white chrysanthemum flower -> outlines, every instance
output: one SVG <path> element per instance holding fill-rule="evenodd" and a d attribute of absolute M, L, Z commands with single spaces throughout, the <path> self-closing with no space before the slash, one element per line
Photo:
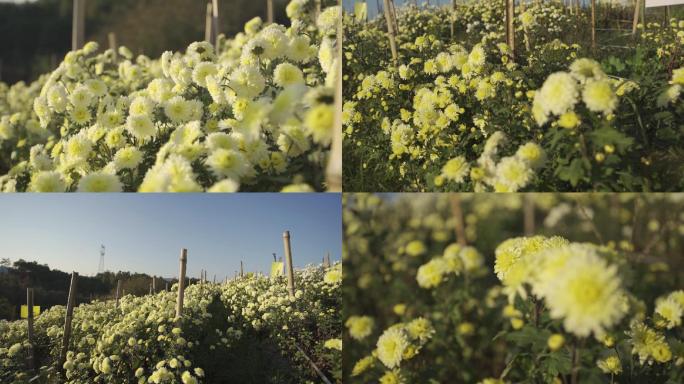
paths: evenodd
<path fill-rule="evenodd" d="M 461 156 L 456 157 L 451 159 L 442 167 L 441 171 L 441 175 L 448 180 L 458 183 L 462 183 L 470 170 L 470 166 L 465 157 Z"/>
<path fill-rule="evenodd" d="M 541 166 L 544 162 L 546 157 L 543 148 L 539 145 L 533 142 L 529 142 L 519 147 L 515 156 L 526 162 L 533 168 L 537 168 Z"/>
<path fill-rule="evenodd" d="M 434 258 L 427 263 L 418 268 L 416 279 L 419 285 L 424 288 L 433 288 L 441 284 L 444 275 L 449 272 L 449 266 L 446 260 L 438 256 L 438 258 Z"/>
<path fill-rule="evenodd" d="M 596 80 L 588 80 L 582 94 L 583 100 L 589 110 L 606 114 L 612 113 L 617 107 L 618 103 L 618 99 L 609 80 L 605 79 L 600 79 Z"/>
<path fill-rule="evenodd" d="M 122 184 L 116 175 L 102 172 L 95 172 L 86 175 L 81 178 L 78 184 L 78 192 L 122 192 Z"/>
<path fill-rule="evenodd" d="M 306 132 L 299 121 L 294 119 L 288 121 L 286 124 L 282 126 L 277 141 L 280 150 L 287 155 L 291 157 L 295 157 L 307 151 L 311 148 L 311 142 Z"/>
<path fill-rule="evenodd" d="M 166 105 L 164 109 L 166 115 L 169 119 L 175 123 L 181 123 L 189 121 L 191 118 L 193 113 L 192 106 L 187 100 L 180 96 L 175 96 L 166 102 Z"/>
<path fill-rule="evenodd" d="M 398 367 L 402 360 L 404 351 L 410 346 L 404 331 L 399 327 L 394 327 L 385 330 L 378 340 L 376 347 L 378 359 L 387 367 L 390 368 Z"/>
<path fill-rule="evenodd" d="M 214 193 L 231 193 L 238 192 L 240 185 L 238 181 L 231 179 L 224 179 L 217 182 L 207 190 L 207 192 Z"/>
<path fill-rule="evenodd" d="M 28 190 L 32 192 L 65 192 L 66 186 L 61 176 L 61 174 L 55 171 L 41 171 L 32 175 L 31 181 L 29 185 Z"/>
<path fill-rule="evenodd" d="M 136 138 L 140 140 L 144 140 L 153 137 L 156 133 L 156 128 L 154 124 L 150 118 L 146 115 L 131 115 L 127 118 L 126 127 L 127 131 Z"/>
<path fill-rule="evenodd" d="M 143 96 L 138 96 L 133 99 L 130 104 L 129 111 L 130 115 L 138 116 L 143 115 L 148 116 L 152 116 L 155 107 L 154 103 L 150 98 Z"/>
<path fill-rule="evenodd" d="M 595 253 L 586 251 L 573 254 L 571 258 L 565 263 L 564 273 L 559 274 L 554 281 L 553 286 L 548 288 L 545 297 L 545 302 L 549 309 L 552 318 L 563 319 L 564 328 L 569 332 L 581 337 L 585 337 L 593 333 L 598 339 L 624 316 L 624 308 L 622 304 L 624 294 L 621 288 L 621 282 L 617 274 L 617 268 L 609 265 Z"/>
<path fill-rule="evenodd" d="M 242 66 L 230 74 L 228 86 L 240 97 L 251 99 L 261 94 L 265 87 L 265 80 L 258 68 L 249 66 Z"/>
<path fill-rule="evenodd" d="M 69 163 L 75 163 L 79 162 L 84 161 L 88 158 L 92 150 L 93 143 L 86 136 L 82 134 L 77 134 L 68 139 L 64 145 L 64 151 Z"/>
<path fill-rule="evenodd" d="M 544 114 L 549 114 L 560 115 L 572 109 L 576 103 L 579 94 L 577 82 L 570 74 L 563 72 L 558 72 L 549 76 L 544 83 L 542 87 L 538 92 L 538 97 L 535 97 L 535 102 L 537 102 Z"/>
<path fill-rule="evenodd" d="M 213 63 L 204 61 L 198 63 L 195 67 L 192 73 L 192 78 L 194 82 L 198 85 L 206 88 L 207 84 L 206 80 L 207 76 L 212 76 L 218 74 L 218 67 Z"/>
<path fill-rule="evenodd" d="M 75 107 L 71 110 L 69 115 L 74 123 L 78 125 L 84 125 L 90 122 L 92 116 L 88 107 L 83 106 L 79 107 Z"/>
<path fill-rule="evenodd" d="M 180 155 L 172 154 L 164 161 L 157 164 L 147 172 L 143 181 L 139 188 L 139 192 L 200 192 L 201 188 L 196 180 L 196 176 L 189 161 Z"/>
<path fill-rule="evenodd" d="M 282 88 L 294 85 L 299 85 L 304 83 L 303 73 L 298 67 L 293 65 L 289 63 L 281 63 L 274 69 L 273 77 L 275 84 L 281 86 Z"/>
<path fill-rule="evenodd" d="M 666 328 L 671 329 L 682 324 L 682 317 L 684 313 L 684 309 L 682 307 L 679 302 L 672 297 L 670 297 L 663 299 L 659 300 L 656 304 L 655 312 L 664 322 Z"/>
<path fill-rule="evenodd" d="M 310 109 L 307 113 L 304 120 L 304 125 L 308 130 L 315 142 L 325 146 L 330 144 L 332 140 L 334 120 L 334 108 L 332 105 L 324 104 L 320 104 Z"/>
<path fill-rule="evenodd" d="M 238 180 L 248 172 L 251 166 L 243 154 L 239 151 L 226 149 L 216 149 L 206 158 L 206 163 L 215 175 L 221 178 L 229 178 Z"/>
<path fill-rule="evenodd" d="M 74 107 L 78 107 L 83 108 L 88 107 L 92 103 L 94 95 L 87 86 L 83 85 L 78 85 L 71 93 L 69 96 L 69 100 Z"/>
<path fill-rule="evenodd" d="M 158 78 L 153 80 L 148 84 L 147 88 L 147 92 L 150 98 L 156 102 L 161 103 L 165 102 L 170 99 L 173 95 L 172 89 L 173 85 L 168 79 Z"/>
<path fill-rule="evenodd" d="M 497 164 L 495 172 L 496 183 L 495 187 L 499 184 L 503 186 L 506 192 L 514 192 L 527 185 L 534 175 L 530 166 L 524 161 L 516 157 L 512 156 L 502 158 L 500 162 Z"/>
<path fill-rule="evenodd" d="M 328 73 L 332 69 L 334 60 L 336 56 L 334 46 L 333 40 L 329 39 L 324 39 L 321 43 L 319 48 L 318 55 L 319 63 L 324 73 Z"/>
<path fill-rule="evenodd" d="M 290 41 L 289 46 L 286 52 L 287 58 L 295 62 L 301 63 L 305 63 L 309 61 L 314 54 L 315 50 L 311 46 L 309 37 L 305 35 L 300 35 L 293 37 Z"/>
<path fill-rule="evenodd" d="M 606 76 L 601 67 L 599 63 L 592 59 L 584 58 L 580 58 L 575 61 L 571 64 L 570 69 L 571 73 L 579 80 L 583 82 L 592 79 L 602 79 Z"/>
<path fill-rule="evenodd" d="M 85 85 L 88 89 L 94 96 L 99 97 L 103 96 L 107 94 L 108 88 L 104 81 L 97 79 L 90 79 L 85 81 Z"/>
<path fill-rule="evenodd" d="M 484 49 L 481 44 L 476 44 L 473 48 L 469 54 L 467 63 L 474 69 L 478 69 L 485 65 L 486 59 L 486 53 Z"/>
<path fill-rule="evenodd" d="M 41 171 L 51 170 L 53 167 L 53 163 L 52 159 L 48 154 L 43 144 L 37 144 L 30 148 L 29 163 L 33 169 Z"/>
<path fill-rule="evenodd" d="M 115 166 L 116 170 L 127 169 L 133 169 L 139 165 L 142 161 L 143 154 L 138 148 L 134 147 L 126 147 L 117 151 L 113 159 Z"/>
<path fill-rule="evenodd" d="M 62 112 L 66 109 L 67 103 L 67 93 L 65 88 L 60 84 L 56 84 L 48 89 L 46 97 L 48 105 L 56 112 Z"/>
<path fill-rule="evenodd" d="M 225 93 L 222 88 L 217 77 L 213 75 L 208 75 L 205 79 L 206 87 L 209 92 L 212 99 L 216 104 L 224 104 L 226 101 L 226 97 Z"/>

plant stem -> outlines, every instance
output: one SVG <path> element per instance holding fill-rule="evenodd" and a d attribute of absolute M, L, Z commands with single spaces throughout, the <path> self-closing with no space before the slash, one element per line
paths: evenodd
<path fill-rule="evenodd" d="M 571 373 L 571 384 L 577 384 L 579 379 L 578 375 L 579 371 L 580 351 L 578 347 L 577 346 L 577 342 L 576 340 L 573 344 L 572 355 L 573 365 Z"/>

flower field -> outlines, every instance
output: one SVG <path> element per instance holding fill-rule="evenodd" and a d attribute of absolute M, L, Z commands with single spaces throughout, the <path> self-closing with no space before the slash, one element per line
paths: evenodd
<path fill-rule="evenodd" d="M 283 383 L 317 383 L 322 381 L 303 354 L 304 352 L 331 382 L 341 382 L 341 333 L 340 306 L 341 264 L 329 268 L 311 267 L 295 273 L 295 296 L 290 300 L 284 278 L 272 279 L 251 275 L 221 284 L 194 284 L 185 289 L 185 303 L 182 318 L 175 319 L 177 283 L 168 291 L 142 297 L 123 296 L 117 309 L 114 301 L 85 304 L 75 308 L 71 344 L 63 367 L 66 380 L 59 379 L 56 371 L 44 373 L 38 383 L 223 383 L 246 382 Z M 26 321 L 0 321 L 0 380 L 4 383 L 27 383 L 31 376 L 26 367 L 28 349 Z M 54 307 L 35 319 L 36 359 L 43 372 L 59 358 L 65 313 L 65 307 Z"/>
<path fill-rule="evenodd" d="M 68 192 L 129 191 L 149 192 L 309 191 L 324 189 L 324 174 L 333 134 L 335 69 L 340 65 L 335 52 L 337 22 L 340 16 L 340 7 L 324 7 L 318 14 L 314 0 L 292 0 L 286 8 L 292 25 L 266 24 L 257 17 L 246 24 L 243 32 L 230 39 L 221 36 L 215 47 L 206 42 L 191 43 L 185 52 L 166 52 L 156 59 L 141 55 L 135 56 L 125 47 L 101 52 L 95 42 L 88 43 L 80 50 L 68 53 L 58 68 L 31 84 L 0 85 L 0 188 L 4 191 Z"/>
<path fill-rule="evenodd" d="M 682 255 L 684 251 L 684 195 L 628 194 L 535 194 L 521 195 L 455 194 L 389 195 L 349 194 L 344 200 L 344 345 L 343 368 L 345 383 L 573 383 L 680 383 L 684 378 L 684 280 Z"/>
<path fill-rule="evenodd" d="M 450 8 L 403 6 L 396 10 L 396 62 L 392 56 L 387 23 L 382 17 L 366 22 L 345 13 L 344 74 L 344 175 L 345 191 L 479 191 L 680 191 L 684 186 L 684 130 L 684 99 L 680 96 L 684 82 L 684 20 L 676 12 L 671 19 L 649 17 L 632 36 L 631 19 L 633 7 L 598 6 L 596 48 L 592 45 L 591 12 L 586 6 L 578 11 L 558 1 L 530 2 L 524 7 L 517 3 L 515 16 L 515 53 L 506 43 L 505 1 L 476 1 Z"/>

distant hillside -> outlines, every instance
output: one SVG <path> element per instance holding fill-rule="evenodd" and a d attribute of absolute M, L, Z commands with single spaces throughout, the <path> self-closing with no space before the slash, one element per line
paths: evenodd
<path fill-rule="evenodd" d="M 13 263 L 10 268 L 5 258 L 4 265 L 0 267 L 0 319 L 15 319 L 19 317 L 19 306 L 26 303 L 26 288 L 30 287 L 34 288 L 34 295 L 35 305 L 41 306 L 41 310 L 57 305 L 66 305 L 70 281 L 70 274 L 62 271 L 51 269 L 46 265 L 20 260 Z M 128 272 L 105 272 L 94 277 L 84 276 L 79 276 L 77 284 L 77 303 L 89 302 L 94 299 L 98 299 L 114 297 L 117 281 L 122 279 L 122 289 L 126 294 L 143 295 L 149 293 L 152 277 L 148 275 Z M 157 288 L 162 291 L 165 287 L 165 283 L 159 278 Z"/>

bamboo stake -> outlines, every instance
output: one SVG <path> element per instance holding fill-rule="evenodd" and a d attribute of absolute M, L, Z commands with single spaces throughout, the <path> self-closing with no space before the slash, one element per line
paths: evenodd
<path fill-rule="evenodd" d="M 393 62 L 396 67 L 398 57 L 396 45 L 396 37 L 393 24 L 391 20 L 389 0 L 383 0 L 384 8 L 384 14 L 387 26 L 388 32 L 388 37 L 390 42 L 390 46 L 392 57 Z"/>
<path fill-rule="evenodd" d="M 35 360 L 34 337 L 34 319 L 33 315 L 34 299 L 34 292 L 33 288 L 27 288 L 27 306 L 28 312 L 27 316 L 28 334 L 29 351 L 28 364 L 29 371 L 33 371 L 35 368 Z"/>
<path fill-rule="evenodd" d="M 390 8 L 391 12 L 391 16 L 395 31 L 396 34 L 400 33 L 399 32 L 399 28 L 396 13 L 396 8 L 394 2 L 394 0 L 390 0 L 390 4 L 391 6 Z"/>
<path fill-rule="evenodd" d="M 179 324 L 182 316 L 185 285 L 186 274 L 187 256 L 187 249 L 183 248 L 181 251 L 180 260 L 180 266 L 178 286 L 178 291 L 176 311 L 176 319 Z"/>
<path fill-rule="evenodd" d="M 213 27 L 212 26 L 213 18 L 212 3 L 208 1 L 207 5 L 205 21 L 205 41 L 212 43 L 212 31 Z"/>
<path fill-rule="evenodd" d="M 450 17 L 451 21 L 450 28 L 450 37 L 453 39 L 455 32 L 455 23 L 457 7 L 456 0 L 451 0 L 451 8 L 452 8 Z"/>
<path fill-rule="evenodd" d="M 117 50 L 118 49 L 117 45 L 116 34 L 112 32 L 108 32 L 108 37 L 109 49 L 112 50 L 115 59 L 116 59 L 118 55 Z"/>
<path fill-rule="evenodd" d="M 268 24 L 272 24 L 274 21 L 274 15 L 273 4 L 273 0 L 267 0 L 267 20 Z"/>
<path fill-rule="evenodd" d="M 596 53 L 596 4 L 595 0 L 591 0 L 591 30 L 592 46 L 592 50 L 595 55 Z"/>
<path fill-rule="evenodd" d="M 153 293 L 156 293 L 156 276 L 153 276 L 152 279 L 152 287 Z"/>
<path fill-rule="evenodd" d="M 640 5 L 640 0 L 635 0 L 635 8 L 633 22 L 632 35 L 636 35 L 638 23 L 640 15 L 641 8 Z"/>
<path fill-rule="evenodd" d="M 515 60 L 515 4 L 514 0 L 506 0 L 506 12 L 507 34 L 507 43 L 510 49 L 511 53 L 511 59 Z"/>
<path fill-rule="evenodd" d="M 116 295 L 116 306 L 118 309 L 119 305 L 119 302 L 121 297 L 121 293 L 122 285 L 121 279 L 120 278 L 117 282 Z"/>
<path fill-rule="evenodd" d="M 243 261 L 240 261 L 240 276 L 241 278 L 244 277 L 244 272 Z"/>
<path fill-rule="evenodd" d="M 85 24 L 85 0 L 74 0 L 73 3 L 72 30 L 72 50 L 74 51 L 79 49 L 84 46 Z"/>
<path fill-rule="evenodd" d="M 336 47 L 337 61 L 335 85 L 335 116 L 333 130 L 333 139 L 326 172 L 327 187 L 329 192 L 342 192 L 342 118 L 343 100 L 342 89 L 343 85 L 342 74 L 342 66 L 343 60 L 342 53 L 343 35 L 341 17 L 337 27 L 337 45 Z"/>
<path fill-rule="evenodd" d="M 455 222 L 455 229 L 457 241 L 459 245 L 463 247 L 467 245 L 463 215 L 461 204 L 460 194 L 452 194 L 450 200 L 451 204 L 452 212 Z"/>
<path fill-rule="evenodd" d="M 524 209 L 523 213 L 524 217 L 524 226 L 525 236 L 533 236 L 535 231 L 535 209 L 533 196 L 529 193 L 524 194 Z"/>
<path fill-rule="evenodd" d="M 294 276 L 292 258 L 291 250 L 290 235 L 289 231 L 284 231 L 283 236 L 284 250 L 286 258 L 286 268 L 288 279 L 288 289 L 290 297 L 294 299 Z"/>
<path fill-rule="evenodd" d="M 212 40 L 211 42 L 214 47 L 217 48 L 218 37 L 221 32 L 220 29 L 219 11 L 219 7 L 218 0 L 212 0 Z"/>
<path fill-rule="evenodd" d="M 61 372 L 63 372 L 63 367 L 67 354 L 69 346 L 71 333 L 72 329 L 73 311 L 76 298 L 78 272 L 72 272 L 68 297 L 66 312 L 60 357 L 56 368 Z"/>

